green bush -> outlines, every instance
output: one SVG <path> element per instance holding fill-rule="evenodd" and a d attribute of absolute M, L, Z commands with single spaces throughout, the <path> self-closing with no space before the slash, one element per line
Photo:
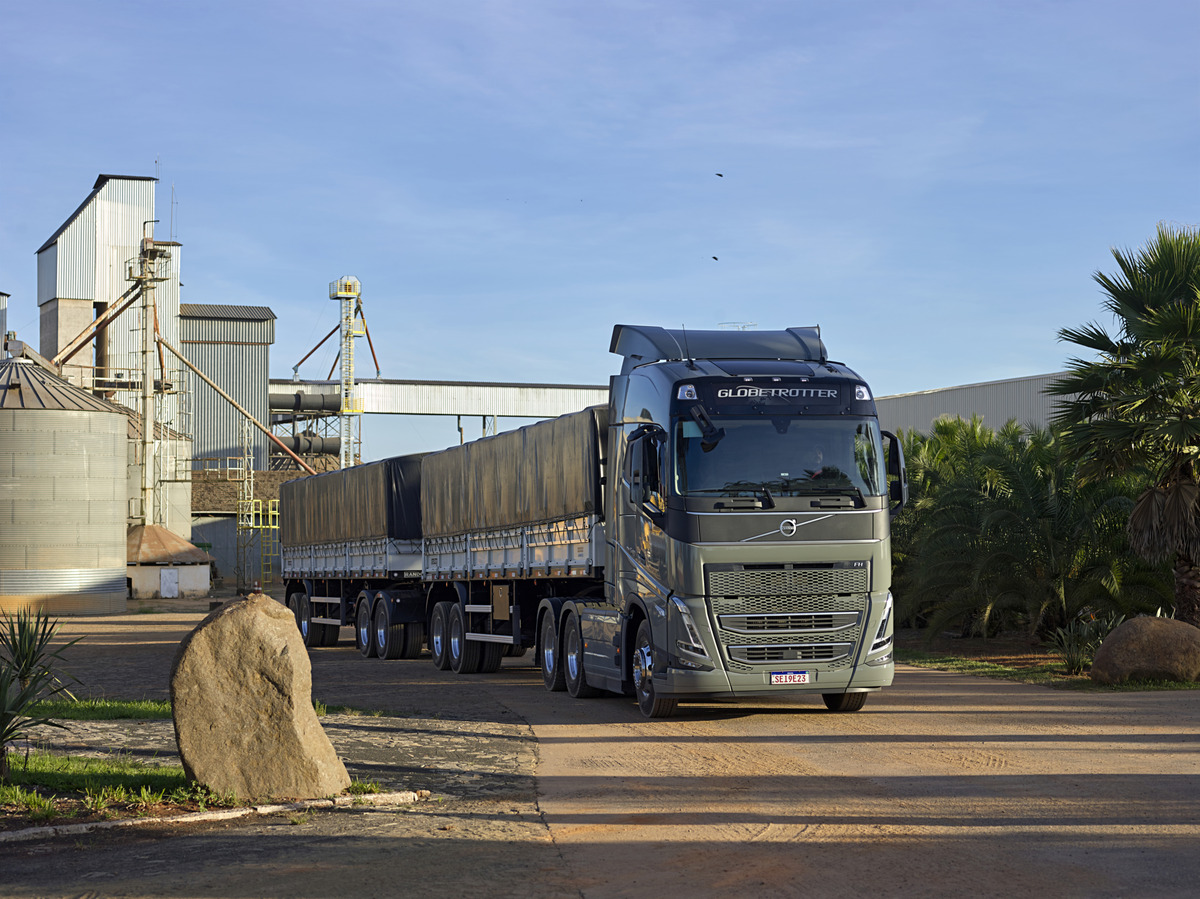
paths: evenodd
<path fill-rule="evenodd" d="M 1107 636 L 1125 620 L 1123 615 L 1111 615 L 1099 617 L 1092 615 L 1081 615 L 1062 627 L 1056 628 L 1048 642 L 1053 652 L 1060 657 L 1068 674 L 1082 674 L 1091 667 L 1096 652 Z"/>

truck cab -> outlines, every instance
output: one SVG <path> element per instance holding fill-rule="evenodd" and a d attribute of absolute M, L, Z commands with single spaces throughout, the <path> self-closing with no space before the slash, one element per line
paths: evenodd
<path fill-rule="evenodd" d="M 581 615 L 583 665 L 589 683 L 612 688 L 615 671 L 649 717 L 669 715 L 678 700 L 815 693 L 835 712 L 861 709 L 868 693 L 892 683 L 892 613 L 889 521 L 906 499 L 905 472 L 898 439 L 880 430 L 871 390 L 852 369 L 828 359 L 817 328 L 756 332 L 688 331 L 617 325 L 610 350 L 624 357 L 621 373 L 611 379 L 604 519 L 607 523 L 606 603 Z"/>

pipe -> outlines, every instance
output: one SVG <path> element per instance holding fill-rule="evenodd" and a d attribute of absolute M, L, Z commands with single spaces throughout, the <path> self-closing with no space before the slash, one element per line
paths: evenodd
<path fill-rule="evenodd" d="M 287 455 L 300 465 L 302 469 L 311 474 L 318 474 L 315 470 L 289 449 L 267 428 L 255 419 L 252 415 L 185 357 L 180 351 L 167 341 L 160 337 L 159 342 L 169 350 L 203 381 L 233 406 L 248 420 L 261 431 Z"/>
<path fill-rule="evenodd" d="M 283 445 L 298 453 L 332 455 L 339 455 L 341 446 L 340 437 L 324 437 L 301 435 L 282 435 L 279 439 Z M 271 449 L 274 454 L 283 452 L 277 447 L 273 446 Z"/>
<path fill-rule="evenodd" d="M 269 396 L 269 409 L 273 412 L 286 412 L 319 411 L 340 412 L 341 406 L 341 396 L 327 394 L 281 393 L 271 392 Z"/>

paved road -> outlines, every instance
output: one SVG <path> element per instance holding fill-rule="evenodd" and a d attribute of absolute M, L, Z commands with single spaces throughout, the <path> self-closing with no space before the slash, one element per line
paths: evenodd
<path fill-rule="evenodd" d="M 0 895 L 75 895 L 67 889 L 95 883 L 96 895 L 264 895 L 340 895 L 349 881 L 360 895 L 452 896 L 478 890 L 498 896 L 828 896 L 863 890 L 889 896 L 1193 896 L 1200 878 L 1200 692 L 1081 694 L 904 668 L 891 691 L 875 695 L 860 714 L 830 715 L 817 700 L 797 707 L 760 703 L 685 706 L 669 721 L 644 721 L 632 701 L 614 697 L 582 701 L 544 692 L 535 668 L 509 660 L 497 675 L 463 678 L 435 671 L 429 663 L 363 661 L 348 647 L 314 651 L 314 693 L 326 702 L 382 708 L 414 720 L 485 722 L 467 741 L 528 740 L 535 751 L 512 759 L 536 775 L 536 795 L 516 770 L 509 790 L 484 799 L 463 792 L 413 814 L 328 815 L 290 828 L 284 824 L 245 825 L 137 842 L 100 840 L 75 855 L 81 869 L 48 882 L 30 873 L 38 856 L 0 852 Z M 188 622 L 141 615 L 90 650 L 114 679 L 92 682 L 92 689 L 118 695 L 157 695 L 164 659 Z M 173 862 L 147 879 L 111 873 L 135 855 Z M 131 628 L 152 639 L 131 645 Z"/>

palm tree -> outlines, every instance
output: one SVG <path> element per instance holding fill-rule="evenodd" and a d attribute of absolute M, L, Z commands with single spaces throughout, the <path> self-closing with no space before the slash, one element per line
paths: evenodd
<path fill-rule="evenodd" d="M 1123 479 L 1081 485 L 1071 465 L 1065 463 L 1055 434 L 1043 429 L 1024 429 L 1011 421 L 997 432 L 987 428 L 977 419 L 938 421 L 930 436 L 913 441 L 909 464 L 910 478 L 921 487 L 921 496 L 904 514 L 910 514 L 902 577 L 897 587 L 904 619 L 927 621 L 932 635 L 951 625 L 982 636 L 1022 622 L 1033 636 L 1045 636 L 1084 612 L 1129 614 L 1153 609 L 1163 602 L 1161 578 L 1128 558 L 1123 532 L 1132 495 Z"/>
<path fill-rule="evenodd" d="M 1159 225 L 1156 236 L 1136 253 L 1112 249 L 1119 271 L 1110 277 L 1098 272 L 1093 276 L 1105 293 L 1104 307 L 1116 318 L 1116 333 L 1112 336 L 1096 323 L 1059 331 L 1059 339 L 1097 354 L 1096 359 L 1071 359 L 1068 374 L 1053 384 L 1049 392 L 1062 397 L 1055 414 L 1070 458 L 1080 461 L 1080 472 L 1093 480 L 1143 472 L 1150 485 L 1137 498 L 1128 521 L 1131 548 L 1148 561 L 1172 560 L 1175 586 L 1176 617 L 1200 627 L 1200 323 L 1200 230 Z"/>

